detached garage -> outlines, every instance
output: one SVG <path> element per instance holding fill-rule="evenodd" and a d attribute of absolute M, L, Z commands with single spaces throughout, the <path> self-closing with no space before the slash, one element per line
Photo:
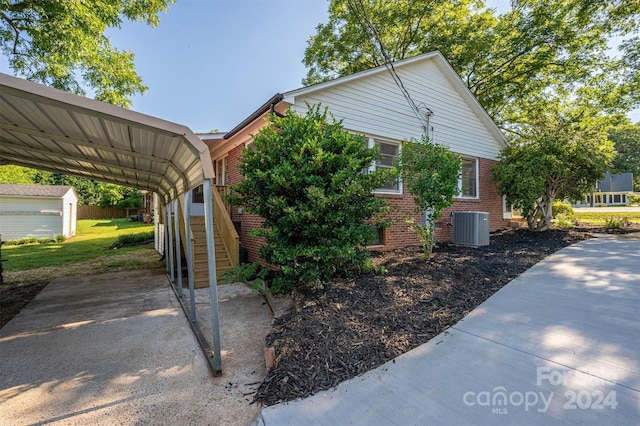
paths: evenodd
<path fill-rule="evenodd" d="M 15 240 L 25 238 L 52 238 L 56 235 L 73 236 L 76 232 L 77 207 L 78 197 L 73 187 L 67 186 L 35 185 L 0 184 L 0 234 L 3 241 Z"/>

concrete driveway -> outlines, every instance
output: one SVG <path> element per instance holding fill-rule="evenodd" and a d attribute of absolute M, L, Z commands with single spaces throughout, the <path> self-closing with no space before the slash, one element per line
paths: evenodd
<path fill-rule="evenodd" d="M 252 293 L 243 285 L 223 286 L 219 289 L 223 375 L 215 378 L 211 375 L 204 357 L 163 271 L 132 271 L 59 279 L 51 283 L 17 316 L 0 330 L 0 425 L 130 425 L 151 424 L 246 425 L 255 420 L 259 408 L 250 404 L 252 393 L 264 377 L 264 338 L 270 327 L 272 315 L 263 297 Z"/>
<path fill-rule="evenodd" d="M 640 235 L 591 239 L 566 248 L 549 257 L 503 288 L 456 325 L 427 343 L 370 372 L 341 384 L 335 389 L 295 402 L 263 408 L 257 423 L 269 426 L 282 425 L 447 425 L 490 424 L 544 425 L 563 424 L 622 425 L 637 424 L 640 417 Z"/>

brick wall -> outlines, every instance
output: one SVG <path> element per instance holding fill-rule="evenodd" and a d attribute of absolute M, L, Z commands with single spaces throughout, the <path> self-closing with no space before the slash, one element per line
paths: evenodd
<path fill-rule="evenodd" d="M 450 221 L 450 214 L 454 211 L 477 211 L 490 212 L 490 230 L 494 231 L 508 226 L 508 221 L 504 220 L 502 214 L 502 199 L 499 195 L 495 183 L 491 181 L 491 169 L 497 162 L 493 160 L 478 159 L 479 185 L 479 199 L 455 199 L 454 204 L 443 213 L 443 217 L 438 221 L 441 228 L 437 230 L 436 236 L 439 241 L 450 241 L 452 236 Z M 421 245 L 416 235 L 408 230 L 410 225 L 404 219 L 408 217 L 413 218 L 416 224 L 421 223 L 421 215 L 414 212 L 415 204 L 411 195 L 407 193 L 405 187 L 405 193 L 401 195 L 390 194 L 378 195 L 386 200 L 393 209 L 391 216 L 392 222 L 391 226 L 383 230 L 383 246 L 376 246 L 376 250 L 388 250 L 403 247 Z M 241 223 L 240 244 L 248 251 L 248 261 L 260 261 L 259 248 L 265 243 L 263 238 L 250 237 L 249 233 L 251 229 L 260 227 L 263 221 L 259 216 L 245 213 L 239 214 L 236 208 L 232 208 L 232 221 Z M 229 166 L 229 184 L 239 183 L 243 178 L 236 167 L 243 148 L 240 146 L 231 151 L 228 158 Z"/>
<path fill-rule="evenodd" d="M 456 199 L 453 205 L 444 212 L 441 220 L 443 223 L 442 230 L 437 233 L 437 237 L 443 241 L 450 241 L 452 237 L 451 222 L 450 213 L 454 211 L 475 211 L 488 212 L 490 215 L 490 230 L 491 232 L 508 227 L 508 220 L 503 219 L 503 209 L 502 198 L 498 193 L 496 184 L 491 179 L 491 168 L 497 164 L 497 161 L 484 159 L 478 159 L 479 175 L 479 199 Z"/>
<path fill-rule="evenodd" d="M 491 169 L 498 161 L 483 159 L 478 159 L 479 189 L 479 199 L 469 199 L 455 198 L 452 206 L 443 212 L 442 218 L 438 220 L 438 227 L 436 237 L 438 241 L 450 241 L 452 237 L 451 218 L 451 212 L 458 211 L 481 211 L 490 213 L 490 231 L 494 231 L 508 226 L 508 221 L 503 219 L 502 198 L 498 193 L 496 185 L 491 179 Z M 405 218 L 412 218 L 416 224 L 420 224 L 422 220 L 420 214 L 415 213 L 415 204 L 412 197 L 405 188 L 405 193 L 401 195 L 392 195 L 384 194 L 379 196 L 387 200 L 388 204 L 394 208 L 391 226 L 383 230 L 383 246 L 377 246 L 375 250 L 387 250 L 410 246 L 421 245 L 416 234 L 408 230 L 410 224 L 406 223 Z"/>
<path fill-rule="evenodd" d="M 262 218 L 254 214 L 250 214 L 245 212 L 239 213 L 237 207 L 232 206 L 231 210 L 232 221 L 236 223 L 240 223 L 240 245 L 247 250 L 248 258 L 248 262 L 261 261 L 259 250 L 264 243 L 264 238 L 257 238 L 249 236 L 250 229 L 260 228 L 263 222 Z M 228 153 L 228 166 L 229 172 L 228 181 L 229 185 L 233 185 L 242 181 L 243 177 L 237 167 L 244 146 L 240 145 Z"/>

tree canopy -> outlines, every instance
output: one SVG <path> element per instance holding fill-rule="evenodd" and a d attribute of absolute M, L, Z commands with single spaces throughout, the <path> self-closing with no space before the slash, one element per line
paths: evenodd
<path fill-rule="evenodd" d="M 587 99 L 607 114 L 623 114 L 639 104 L 640 96 L 640 44 L 638 36 L 640 16 L 640 0 L 511 0 L 511 10 L 503 14 L 486 8 L 484 0 L 331 0 L 329 7 L 329 22 L 317 25 L 317 33 L 309 39 L 303 63 L 310 68 L 304 83 L 310 84 L 384 64 L 385 60 L 367 28 L 372 24 L 389 60 L 394 61 L 435 50 L 442 52 L 474 95 L 498 124 L 507 129 L 518 123 L 530 105 L 553 93 L 560 97 L 577 97 Z M 622 38 L 621 54 L 618 58 L 610 52 L 608 41 L 615 37 Z"/>
<path fill-rule="evenodd" d="M 169 6 L 175 0 L 97 0 L 89 1 L 67 0 L 0 0 L 0 48 L 3 55 L 7 57 L 9 65 L 17 75 L 63 90 L 84 95 L 86 85 L 94 90 L 96 99 L 125 107 L 131 106 L 130 96 L 147 91 L 135 69 L 133 52 L 113 47 L 104 32 L 109 28 L 118 28 L 124 20 L 141 21 L 156 27 L 159 22 L 158 13 L 167 11 Z"/>
<path fill-rule="evenodd" d="M 142 207 L 144 203 L 144 198 L 141 192 L 134 188 L 94 181 L 89 179 L 12 165 L 2 165 L 0 169 L 0 183 L 19 184 L 58 185 L 72 186 L 78 195 L 80 205 L 99 205 L 103 207 L 116 207 L 131 208 Z"/>
<path fill-rule="evenodd" d="M 557 199 L 578 200 L 593 189 L 596 182 L 601 179 L 610 166 L 615 154 L 612 142 L 607 139 L 605 121 L 601 118 L 581 108 L 570 109 L 561 105 L 548 105 L 548 110 L 535 116 L 526 128 L 502 151 L 499 164 L 493 169 L 493 177 L 501 194 L 506 196 L 507 203 L 522 211 L 523 216 L 527 218 L 529 229 L 539 231 L 547 230 L 551 224 L 553 202 Z"/>

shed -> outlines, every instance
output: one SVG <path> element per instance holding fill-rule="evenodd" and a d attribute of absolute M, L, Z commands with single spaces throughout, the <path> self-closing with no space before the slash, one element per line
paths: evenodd
<path fill-rule="evenodd" d="M 9 184 L 0 184 L 0 233 L 2 240 L 6 241 L 32 237 L 39 238 L 53 238 L 57 235 L 68 237 L 74 236 L 76 232 L 77 206 L 78 197 L 72 186 L 39 185 Z"/>

